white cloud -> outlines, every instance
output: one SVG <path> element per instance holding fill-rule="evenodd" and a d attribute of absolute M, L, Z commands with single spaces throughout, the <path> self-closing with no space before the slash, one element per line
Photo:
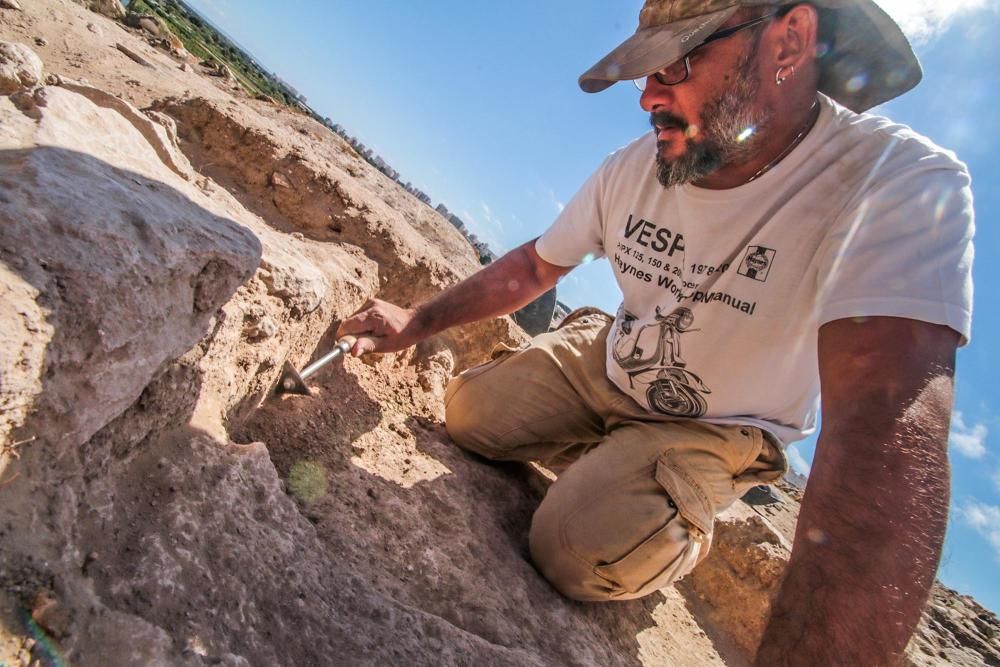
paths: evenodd
<path fill-rule="evenodd" d="M 947 30 L 954 18 L 960 14 L 976 10 L 988 9 L 997 10 L 1000 6 L 1000 0 L 875 0 L 898 23 L 913 42 L 919 44 L 928 42 Z"/>
<path fill-rule="evenodd" d="M 964 421 L 963 415 L 960 411 L 956 411 L 953 416 L 949 440 L 952 448 L 965 457 L 973 459 L 980 459 L 986 454 L 985 440 L 988 432 L 985 424 L 977 423 L 970 428 Z"/>
<path fill-rule="evenodd" d="M 992 480 L 997 491 L 1000 492 L 1000 468 L 993 473 Z"/>
<path fill-rule="evenodd" d="M 985 504 L 970 500 L 961 510 L 961 514 L 966 523 L 990 543 L 998 560 L 1000 560 L 1000 507 Z"/>
<path fill-rule="evenodd" d="M 795 445 L 790 445 L 786 450 L 787 457 L 792 468 L 798 473 L 805 476 L 810 475 L 811 467 L 798 450 Z"/>

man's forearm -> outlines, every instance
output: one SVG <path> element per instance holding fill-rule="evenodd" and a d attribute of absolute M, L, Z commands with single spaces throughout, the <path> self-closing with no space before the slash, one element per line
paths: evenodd
<path fill-rule="evenodd" d="M 861 428 L 825 426 L 799 517 L 792 557 L 757 656 L 757 665 L 889 665 L 898 662 L 918 622 L 935 576 L 945 531 L 949 496 L 949 474 L 946 451 L 950 380 L 942 377 L 929 384 L 903 415 L 892 418 L 893 409 L 885 409 L 887 423 Z M 852 438 L 851 446 L 844 446 L 843 438 Z"/>
<path fill-rule="evenodd" d="M 422 337 L 430 336 L 451 327 L 511 313 L 528 304 L 555 285 L 556 279 L 565 272 L 540 271 L 533 248 L 534 240 L 513 250 L 460 283 L 448 289 L 416 308 L 414 321 Z"/>

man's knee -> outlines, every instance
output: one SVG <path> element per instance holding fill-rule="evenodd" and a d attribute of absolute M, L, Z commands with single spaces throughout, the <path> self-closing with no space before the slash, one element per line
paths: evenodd
<path fill-rule="evenodd" d="M 655 518 L 650 515 L 647 497 L 645 507 L 630 506 L 628 499 L 610 493 L 585 507 L 568 507 L 554 485 L 533 517 L 529 538 L 531 556 L 539 572 L 565 597 L 582 601 L 602 601 L 635 599 L 653 593 L 689 573 L 706 554 L 710 544 L 710 534 L 687 519 L 668 495 L 662 496 L 662 512 Z M 695 523 L 705 526 L 703 519 Z"/>

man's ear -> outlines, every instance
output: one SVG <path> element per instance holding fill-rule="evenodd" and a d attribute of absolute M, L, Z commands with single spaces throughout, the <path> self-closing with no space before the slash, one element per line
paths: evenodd
<path fill-rule="evenodd" d="M 793 67 L 800 70 L 809 68 L 815 60 L 818 40 L 819 18 L 817 10 L 810 4 L 799 4 L 778 20 L 775 27 L 774 50 L 776 67 Z"/>

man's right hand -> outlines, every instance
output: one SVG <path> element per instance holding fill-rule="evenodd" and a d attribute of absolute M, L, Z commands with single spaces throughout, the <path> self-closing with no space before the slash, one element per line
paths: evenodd
<path fill-rule="evenodd" d="M 337 333 L 338 339 L 349 334 L 358 338 L 351 350 L 353 356 L 357 357 L 370 352 L 386 353 L 400 351 L 415 344 L 425 337 L 418 330 L 418 323 L 415 317 L 416 310 L 402 308 L 391 303 L 377 299 L 369 299 L 360 309 L 341 323 Z"/>

